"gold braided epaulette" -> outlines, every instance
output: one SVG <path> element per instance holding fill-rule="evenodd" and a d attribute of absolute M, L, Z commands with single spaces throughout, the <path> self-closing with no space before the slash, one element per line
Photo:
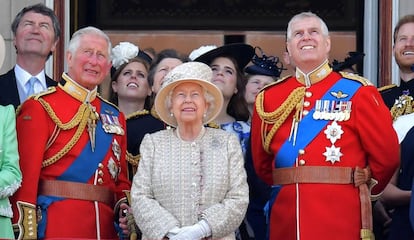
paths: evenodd
<path fill-rule="evenodd" d="M 55 92 L 56 91 L 56 87 L 48 87 L 47 89 L 38 93 L 34 95 L 32 95 L 32 98 L 36 100 L 37 100 L 41 97 Z"/>
<path fill-rule="evenodd" d="M 126 116 L 126 119 L 130 119 L 136 117 L 147 115 L 150 113 L 148 110 L 144 109 L 144 110 L 137 111 L 130 114 Z"/>
<path fill-rule="evenodd" d="M 381 92 L 394 88 L 398 86 L 395 84 L 389 84 L 391 85 L 386 85 L 379 88 L 378 89 L 379 92 Z"/>
<path fill-rule="evenodd" d="M 344 72 L 340 71 L 339 73 L 340 73 L 342 77 L 353 80 L 360 82 L 363 86 L 369 86 L 373 85 L 369 80 L 359 75 L 354 73 Z"/>
<path fill-rule="evenodd" d="M 137 167 L 139 163 L 141 156 L 140 154 L 136 155 L 134 155 L 127 151 L 126 154 L 126 158 L 127 162 L 129 162 L 132 166 Z"/>

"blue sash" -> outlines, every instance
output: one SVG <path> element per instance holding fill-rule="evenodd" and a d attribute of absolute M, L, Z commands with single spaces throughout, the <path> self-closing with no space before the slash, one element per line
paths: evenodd
<path fill-rule="evenodd" d="M 57 177 L 57 180 L 85 183 L 92 177 L 98 167 L 99 163 L 104 159 L 112 142 L 113 136 L 112 134 L 108 134 L 103 130 L 102 121 L 97 121 L 95 140 L 95 148 L 93 153 L 92 150 L 90 140 L 87 142 L 82 151 L 72 164 L 63 172 L 61 176 Z M 39 195 L 37 199 L 37 205 L 41 207 L 42 213 L 42 218 L 38 225 L 38 238 L 44 238 L 47 220 L 47 209 L 49 205 L 56 201 L 64 200 L 64 198 L 44 195 Z M 109 104 L 101 101 L 101 113 L 112 113 L 119 114 L 118 110 Z"/>
<path fill-rule="evenodd" d="M 313 119 L 314 108 L 312 108 L 306 116 L 301 121 L 298 127 L 297 138 L 294 147 L 292 141 L 286 140 L 278 152 L 275 158 L 275 168 L 292 167 L 294 164 L 299 150 L 305 148 L 326 126 L 331 120 L 317 120 Z M 349 95 L 340 99 L 343 101 L 349 101 L 361 86 L 361 83 L 347 79 L 341 78 L 325 93 L 321 100 L 328 100 L 330 101 L 338 99 L 332 95 L 331 92 L 337 92 L 341 91 Z M 273 185 L 271 191 L 271 196 L 264 209 L 267 218 L 269 222 L 267 234 L 269 234 L 270 218 L 271 209 L 282 186 L 280 185 Z"/>

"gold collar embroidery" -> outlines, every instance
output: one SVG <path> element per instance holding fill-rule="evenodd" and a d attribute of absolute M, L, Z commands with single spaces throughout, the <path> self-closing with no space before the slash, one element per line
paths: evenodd
<path fill-rule="evenodd" d="M 299 82 L 303 83 L 306 87 L 310 87 L 313 84 L 318 82 L 323 79 L 332 72 L 332 68 L 329 65 L 328 60 L 325 60 L 323 63 L 312 71 L 307 74 L 303 73 L 299 68 L 296 68 L 296 78 L 297 78 Z"/>
<path fill-rule="evenodd" d="M 79 101 L 84 103 L 91 102 L 96 98 L 97 94 L 97 87 L 90 91 L 85 88 L 81 86 L 72 79 L 65 73 L 64 74 L 63 72 L 62 77 L 64 81 L 65 82 L 61 81 L 58 86 L 67 93 Z"/>

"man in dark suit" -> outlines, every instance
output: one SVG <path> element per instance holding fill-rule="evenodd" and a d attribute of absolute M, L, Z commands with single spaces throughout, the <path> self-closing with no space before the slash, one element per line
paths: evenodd
<path fill-rule="evenodd" d="M 59 22 L 57 17 L 51 9 L 42 4 L 36 4 L 22 9 L 16 16 L 11 26 L 14 36 L 13 43 L 16 49 L 16 65 L 5 74 L 0 76 L 0 105 L 4 105 L 13 104 L 16 109 L 29 95 L 37 93 L 46 89 L 50 86 L 56 86 L 58 83 L 46 75 L 44 70 L 46 61 L 56 48 L 61 32 Z"/>

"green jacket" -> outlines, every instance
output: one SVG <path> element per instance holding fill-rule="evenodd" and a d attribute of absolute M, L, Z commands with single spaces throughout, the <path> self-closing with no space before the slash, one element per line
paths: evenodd
<path fill-rule="evenodd" d="M 12 209 L 10 204 L 9 197 L 21 186 L 22 177 L 19 165 L 19 160 L 17 140 L 15 124 L 16 124 L 15 117 L 15 111 L 13 105 L 0 106 L 0 216 L 12 218 Z M 0 233 L 2 228 L 0 227 Z"/>

